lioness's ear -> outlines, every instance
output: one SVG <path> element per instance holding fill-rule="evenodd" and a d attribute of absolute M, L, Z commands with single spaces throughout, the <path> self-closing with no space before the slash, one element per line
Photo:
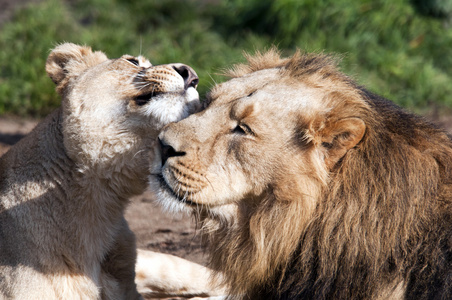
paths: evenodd
<path fill-rule="evenodd" d="M 88 68 L 107 60 L 107 57 L 101 52 L 95 52 L 93 53 L 90 47 L 84 47 L 70 43 L 66 43 L 56 47 L 50 54 L 46 63 L 46 70 L 49 76 L 57 86 L 57 90 L 61 91 L 68 82 L 67 78 L 75 77 L 79 75 Z"/>
<path fill-rule="evenodd" d="M 327 155 L 325 159 L 325 162 L 328 168 L 332 168 L 346 153 L 350 149 L 356 146 L 360 142 L 364 135 L 366 129 L 366 125 L 361 119 L 354 117 L 341 119 L 328 126 L 322 130 L 321 139 L 321 146 L 327 150 Z"/>

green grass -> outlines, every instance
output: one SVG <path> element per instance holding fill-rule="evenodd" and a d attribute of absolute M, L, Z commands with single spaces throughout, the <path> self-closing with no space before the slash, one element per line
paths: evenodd
<path fill-rule="evenodd" d="M 420 111 L 425 110 L 433 105 L 441 107 L 452 106 L 452 54 L 452 30 L 448 25 L 452 11 L 451 0 L 433 3 L 426 0 L 377 1 L 363 0 L 237 0 L 223 1 L 190 0 L 160 0 L 138 1 L 116 0 L 86 0 L 70 1 L 44 0 L 17 11 L 8 23 L 2 24 L 0 35 L 0 112 L 25 116 L 43 116 L 59 105 L 59 99 L 54 90 L 54 85 L 45 75 L 45 61 L 51 48 L 65 41 L 88 45 L 105 52 L 109 57 L 117 57 L 123 54 L 144 55 L 154 64 L 181 62 L 188 64 L 195 68 L 201 78 L 199 90 L 203 96 L 213 84 L 225 80 L 219 73 L 232 64 L 243 61 L 242 51 L 264 50 L 275 43 L 288 56 L 298 48 L 308 51 L 321 51 L 339 53 L 344 57 L 341 66 L 346 73 L 350 74 L 361 84 L 403 106 Z"/>

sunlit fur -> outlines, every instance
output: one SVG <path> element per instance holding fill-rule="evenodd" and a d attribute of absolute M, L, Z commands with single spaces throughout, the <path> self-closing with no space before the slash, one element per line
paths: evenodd
<path fill-rule="evenodd" d="M 141 294 L 147 299 L 159 299 L 163 298 L 168 299 L 184 299 L 188 298 L 193 299 L 220 300 L 224 300 L 223 296 L 226 292 L 223 287 L 211 281 L 211 270 L 199 264 L 169 254 L 159 253 L 147 250 L 137 249 L 136 279 L 137 287 Z"/>
<path fill-rule="evenodd" d="M 127 55 L 110 61 L 102 52 L 92 52 L 90 48 L 71 44 L 61 44 L 50 53 L 46 67 L 47 73 L 55 83 L 62 100 L 62 106 L 40 123 L 37 128 L 7 152 L 0 160 L 0 299 L 140 299 L 134 282 L 136 257 L 135 238 L 122 215 L 130 197 L 142 193 L 146 187 L 146 178 L 149 172 L 148 166 L 158 132 L 164 124 L 182 119 L 200 106 L 194 86 L 185 89 L 183 78 L 175 70 L 180 64 L 153 66 L 142 57 L 135 58 Z"/>
<path fill-rule="evenodd" d="M 276 49 L 246 57 L 249 63 L 233 67 L 230 73 L 232 79 L 213 88 L 208 98 L 205 110 L 182 121 L 166 127 L 159 136 L 163 144 L 174 149 L 161 169 L 162 179 L 151 177 L 149 182 L 158 191 L 159 201 L 168 207 L 192 211 L 199 218 L 210 257 L 210 266 L 224 276 L 230 285 L 230 299 L 449 299 L 452 294 L 452 143 L 446 133 L 417 116 L 408 113 L 384 99 L 369 92 L 338 71 L 334 59 L 328 55 L 296 53 L 292 58 L 282 59 Z"/>

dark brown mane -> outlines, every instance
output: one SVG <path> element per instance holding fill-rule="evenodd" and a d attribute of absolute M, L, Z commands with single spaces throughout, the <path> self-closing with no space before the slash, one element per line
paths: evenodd
<path fill-rule="evenodd" d="M 452 143 L 445 133 L 419 117 L 405 112 L 388 101 L 361 89 L 362 95 L 372 108 L 374 114 L 367 116 L 368 130 L 364 141 L 346 155 L 332 176 L 331 184 L 325 192 L 325 197 L 319 204 L 315 218 L 300 239 L 300 244 L 290 268 L 280 281 L 284 282 L 283 288 L 276 294 L 269 292 L 273 297 L 311 299 L 367 299 L 374 295 L 382 285 L 390 285 L 401 273 L 407 284 L 407 299 L 449 299 L 451 290 L 452 205 L 450 200 L 452 196 Z M 426 293 L 435 285 L 439 286 L 437 294 Z"/>
<path fill-rule="evenodd" d="M 317 74 L 324 78 L 331 76 L 344 78 L 348 78 L 338 70 L 337 65 L 340 58 L 332 55 L 312 53 L 304 53 L 299 50 L 289 59 L 282 59 L 280 56 L 280 52 L 275 48 L 271 48 L 270 50 L 264 53 L 258 52 L 256 54 L 252 55 L 246 53 L 247 64 L 239 64 L 235 65 L 229 70 L 225 72 L 228 77 L 240 77 L 250 73 L 273 68 L 280 68 L 284 67 L 286 71 L 290 76 L 297 77 L 307 76 Z"/>

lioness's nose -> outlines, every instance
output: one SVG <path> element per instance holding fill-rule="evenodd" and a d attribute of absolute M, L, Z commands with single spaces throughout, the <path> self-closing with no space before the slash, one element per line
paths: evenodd
<path fill-rule="evenodd" d="M 176 151 L 173 147 L 162 138 L 161 140 L 160 136 L 158 139 L 160 148 L 161 148 L 161 152 L 162 166 L 164 165 L 168 158 L 173 157 L 179 156 L 183 156 L 187 153 L 183 152 L 180 152 Z"/>
<path fill-rule="evenodd" d="M 184 81 L 184 88 L 187 89 L 190 87 L 192 87 L 196 88 L 198 84 L 199 80 L 199 79 L 195 71 L 190 67 L 186 65 L 182 64 L 174 64 L 172 65 L 175 71 L 180 74 Z"/>

